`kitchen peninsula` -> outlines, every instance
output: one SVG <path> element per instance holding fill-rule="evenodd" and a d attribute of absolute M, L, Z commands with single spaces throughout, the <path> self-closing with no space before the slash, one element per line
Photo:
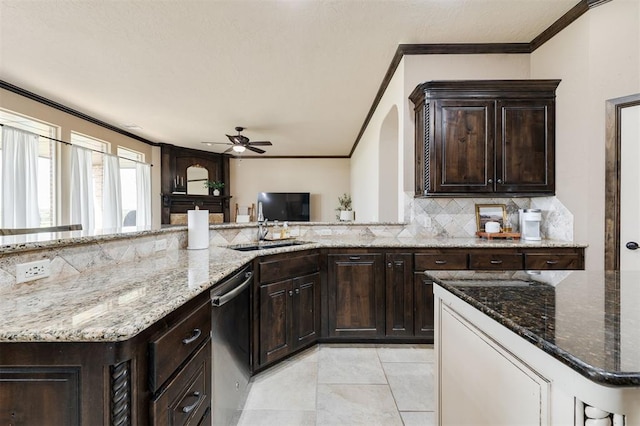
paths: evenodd
<path fill-rule="evenodd" d="M 640 277 L 637 273 L 602 273 L 579 271 L 547 271 L 532 273 L 504 271 L 498 275 L 484 272 L 429 272 L 435 282 L 436 318 L 436 404 L 439 424 L 481 424 L 504 425 L 514 424 L 579 425 L 640 425 L 640 344 L 638 303 L 640 296 L 637 283 Z"/>
<path fill-rule="evenodd" d="M 17 263 L 48 257 L 56 275 L 43 281 L 0 286 L 0 391 L 1 423 L 48 418 L 51 423 L 77 424 L 162 423 L 163 395 L 174 395 L 175 404 L 168 407 L 170 416 L 207 420 L 211 412 L 205 396 L 210 395 L 211 347 L 209 290 L 248 263 L 254 266 L 252 326 L 253 371 L 264 369 L 290 354 L 321 341 L 415 341 L 428 342 L 433 340 L 432 281 L 423 274 L 424 269 L 456 268 L 464 271 L 477 265 L 500 270 L 507 265 L 520 270 L 533 264 L 551 268 L 584 268 L 584 245 L 559 241 L 532 243 L 516 241 L 489 241 L 471 238 L 433 239 L 400 235 L 404 227 L 400 224 L 316 224 L 298 228 L 303 245 L 242 252 L 228 248 L 230 243 L 245 244 L 255 239 L 255 225 L 221 225 L 210 227 L 210 249 L 186 251 L 186 228 L 180 227 L 122 235 L 91 236 L 71 233 L 66 240 L 12 242 L 0 246 L 0 266 L 5 270 Z M 261 359 L 261 304 L 255 304 L 263 289 L 278 283 L 292 282 L 291 295 L 313 276 L 319 277 L 313 295 L 321 300 L 315 337 L 300 346 L 293 345 L 281 355 Z M 290 344 L 288 331 L 282 335 L 268 335 L 270 343 L 279 344 L 278 337 Z M 351 302 L 345 300 L 351 291 L 360 295 Z M 353 318 L 349 312 L 365 312 Z M 266 329 L 280 328 L 269 324 Z"/>

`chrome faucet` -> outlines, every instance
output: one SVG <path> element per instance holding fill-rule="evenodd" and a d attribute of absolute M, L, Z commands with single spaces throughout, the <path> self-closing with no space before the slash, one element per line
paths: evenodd
<path fill-rule="evenodd" d="M 268 219 L 264 217 L 264 220 L 258 220 L 258 240 L 259 242 L 265 240 L 266 237 L 269 231 L 268 228 Z"/>

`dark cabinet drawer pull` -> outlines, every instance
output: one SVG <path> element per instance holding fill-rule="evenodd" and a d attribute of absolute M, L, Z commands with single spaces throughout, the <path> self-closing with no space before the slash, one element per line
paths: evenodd
<path fill-rule="evenodd" d="M 191 405 L 182 407 L 182 411 L 184 413 L 188 413 L 198 406 L 202 398 L 202 394 L 200 392 L 196 391 L 189 396 L 197 397 L 197 400 Z"/>
<path fill-rule="evenodd" d="M 550 265 L 554 265 L 558 263 L 558 261 L 556 260 L 548 260 L 547 259 L 546 264 Z"/>
<path fill-rule="evenodd" d="M 202 332 L 199 328 L 195 328 L 191 337 L 183 339 L 182 342 L 183 344 L 187 345 L 194 342 L 195 341 L 200 337 Z"/>
<path fill-rule="evenodd" d="M 350 255 L 349 260 L 354 261 L 360 260 L 362 258 L 359 256 L 351 256 Z"/>
<path fill-rule="evenodd" d="M 300 289 L 298 288 L 295 289 L 295 294 L 300 294 Z"/>
<path fill-rule="evenodd" d="M 503 262 L 502 260 L 491 260 L 490 263 L 495 265 L 500 264 L 504 263 Z"/>
<path fill-rule="evenodd" d="M 438 265 L 443 265 L 447 263 L 447 261 L 445 260 L 435 260 L 435 262 L 434 263 Z"/>
<path fill-rule="evenodd" d="M 293 296 L 293 291 L 291 290 L 288 292 L 289 296 Z"/>

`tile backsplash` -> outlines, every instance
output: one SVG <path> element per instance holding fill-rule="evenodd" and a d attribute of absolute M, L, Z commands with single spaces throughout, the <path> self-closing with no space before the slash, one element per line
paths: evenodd
<path fill-rule="evenodd" d="M 518 209 L 537 208 L 542 209 L 541 234 L 545 238 L 567 241 L 573 240 L 573 215 L 568 210 L 556 197 L 515 198 L 415 198 L 407 195 L 406 200 L 405 219 L 408 228 L 415 229 L 414 233 L 418 233 L 432 237 L 446 237 L 455 238 L 474 237 L 477 229 L 475 209 L 475 204 L 505 204 L 507 213 L 507 218 L 511 223 L 514 230 L 518 231 Z"/>

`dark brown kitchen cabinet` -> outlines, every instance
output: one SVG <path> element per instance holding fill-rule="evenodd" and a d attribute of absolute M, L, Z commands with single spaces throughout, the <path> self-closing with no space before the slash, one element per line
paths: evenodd
<path fill-rule="evenodd" d="M 260 285 L 260 324 L 259 333 L 260 337 L 259 362 L 261 366 L 275 361 L 308 344 L 315 342 L 318 337 L 320 325 L 320 292 L 319 294 L 320 284 L 319 272 L 310 275 L 268 284 Z"/>
<path fill-rule="evenodd" d="M 328 323 L 328 333 L 331 338 L 374 338 L 384 336 L 385 332 L 385 295 L 384 286 L 385 280 L 383 255 L 379 253 L 355 253 L 353 254 L 329 254 L 327 259 L 328 267 L 327 275 Z"/>
<path fill-rule="evenodd" d="M 434 337 L 434 308 L 433 281 L 422 272 L 414 272 L 414 287 L 415 306 L 414 323 L 414 333 L 416 337 L 421 337 L 427 339 L 432 342 Z"/>
<path fill-rule="evenodd" d="M 387 337 L 409 337 L 413 336 L 414 330 L 414 304 L 413 265 L 413 253 L 387 253 L 385 257 L 386 269 L 385 274 L 386 280 L 385 284 L 386 292 L 386 331 L 385 333 Z"/>
<path fill-rule="evenodd" d="M 264 256 L 257 261 L 258 283 L 254 292 L 254 326 L 253 349 L 254 367 L 256 371 L 299 350 L 316 342 L 319 337 L 321 324 L 320 303 L 320 265 L 319 254 L 314 251 Z"/>
<path fill-rule="evenodd" d="M 475 81 L 466 80 L 462 81 L 432 81 L 421 84 L 409 96 L 415 106 L 415 130 L 416 196 L 451 196 L 466 194 L 490 196 L 495 194 L 516 195 L 552 195 L 555 191 L 555 90 L 560 80 L 489 80 Z"/>
<path fill-rule="evenodd" d="M 111 424 L 115 425 L 196 424 L 207 417 L 211 406 L 211 378 L 210 309 L 209 293 L 204 292 L 128 340 L 107 342 L 0 342 L 0 425 L 94 425 Z"/>

